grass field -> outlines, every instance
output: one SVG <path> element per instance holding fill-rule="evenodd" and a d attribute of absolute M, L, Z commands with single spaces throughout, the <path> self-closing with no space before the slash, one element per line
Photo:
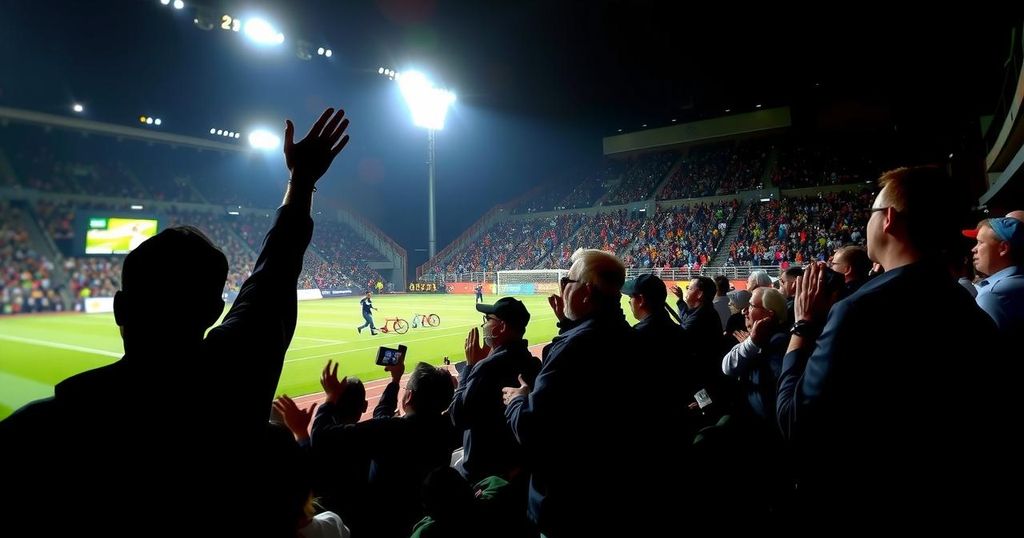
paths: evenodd
<path fill-rule="evenodd" d="M 377 348 L 382 345 L 393 347 L 404 343 L 408 348 L 407 363 L 424 361 L 440 365 L 445 355 L 455 362 L 464 359 L 463 343 L 470 328 L 482 324 L 482 315 L 475 310 L 473 295 L 383 295 L 374 297 L 376 323 L 379 328 L 387 317 L 399 317 L 411 322 L 413 314 L 436 313 L 442 321 L 437 328 L 410 328 L 405 335 L 357 333 L 355 328 L 363 323 L 357 298 L 350 298 L 300 302 L 296 333 L 286 357 L 278 392 L 296 396 L 320 391 L 319 374 L 328 358 L 340 362 L 339 374 L 354 375 L 366 381 L 385 377 L 385 372 L 374 364 Z M 57 314 L 17 316 L 0 318 L 0 420 L 30 400 L 52 395 L 56 383 L 74 374 L 116 361 L 124 351 L 112 314 Z M 533 344 L 548 342 L 557 332 L 554 317 L 544 296 L 520 296 L 532 314 L 526 337 Z M 493 302 L 498 297 L 486 296 L 484 302 Z M 634 321 L 623 304 L 630 323 Z"/>

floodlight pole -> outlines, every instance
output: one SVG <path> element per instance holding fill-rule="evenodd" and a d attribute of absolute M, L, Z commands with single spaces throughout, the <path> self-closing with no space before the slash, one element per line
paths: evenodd
<path fill-rule="evenodd" d="M 429 226 L 429 259 L 433 259 L 436 252 L 435 204 L 435 129 L 428 129 L 428 178 Z"/>

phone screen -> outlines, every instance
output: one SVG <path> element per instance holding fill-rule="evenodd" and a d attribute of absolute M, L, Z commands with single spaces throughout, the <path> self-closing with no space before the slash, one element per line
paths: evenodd
<path fill-rule="evenodd" d="M 397 349 L 383 346 L 379 348 L 376 360 L 376 365 L 387 366 L 392 366 L 403 362 L 404 356 L 407 348 L 401 344 Z"/>

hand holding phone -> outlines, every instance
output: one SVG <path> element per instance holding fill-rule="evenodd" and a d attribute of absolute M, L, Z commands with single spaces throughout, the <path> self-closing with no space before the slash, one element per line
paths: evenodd
<path fill-rule="evenodd" d="M 380 346 L 376 359 L 376 364 L 382 366 L 394 366 L 403 363 L 407 349 L 407 347 L 403 345 L 399 345 L 397 349 L 384 346 Z"/>

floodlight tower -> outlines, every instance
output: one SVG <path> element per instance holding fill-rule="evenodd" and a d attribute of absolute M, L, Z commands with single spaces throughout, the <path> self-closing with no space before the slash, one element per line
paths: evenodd
<path fill-rule="evenodd" d="M 436 251 L 435 182 L 436 178 L 435 163 L 435 146 L 436 132 L 443 129 L 447 111 L 456 98 L 452 92 L 433 86 L 424 74 L 417 71 L 402 73 L 395 73 L 393 78 L 398 81 L 402 95 L 410 109 L 414 125 L 428 129 L 428 193 L 429 215 L 429 257 L 434 258 Z"/>

